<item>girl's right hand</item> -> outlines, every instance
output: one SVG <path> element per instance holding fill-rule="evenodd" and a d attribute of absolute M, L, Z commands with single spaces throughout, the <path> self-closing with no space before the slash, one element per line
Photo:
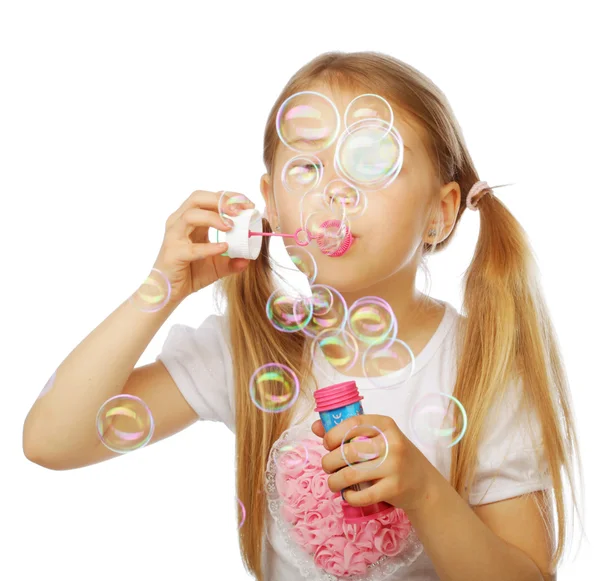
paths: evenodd
<path fill-rule="evenodd" d="M 218 207 L 221 193 L 197 190 L 167 219 L 163 243 L 154 265 L 171 283 L 171 302 L 180 302 L 191 294 L 228 275 L 241 272 L 249 265 L 249 260 L 240 258 L 233 259 L 221 255 L 227 251 L 227 243 L 210 243 L 208 235 L 209 226 L 226 233 L 232 227 L 220 216 Z M 226 204 L 224 198 L 221 209 L 224 214 L 235 215 L 241 210 L 255 207 L 250 200 L 245 203 Z M 230 198 L 234 196 L 236 203 L 246 196 L 233 192 L 226 192 L 225 197 Z"/>

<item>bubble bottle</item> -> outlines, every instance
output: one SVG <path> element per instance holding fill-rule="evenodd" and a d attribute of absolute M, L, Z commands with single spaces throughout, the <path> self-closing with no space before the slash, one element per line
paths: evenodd
<path fill-rule="evenodd" d="M 355 381 L 348 381 L 316 390 L 314 394 L 316 405 L 315 409 L 319 414 L 326 432 L 346 419 L 364 413 L 361 402 L 363 398 L 359 392 Z M 386 502 L 379 502 L 371 505 L 360 507 L 355 507 L 346 502 L 342 497 L 342 507 L 344 519 L 347 523 L 362 523 L 389 513 L 395 510 L 394 506 Z M 368 481 L 349 486 L 353 490 L 360 491 L 374 484 Z"/>

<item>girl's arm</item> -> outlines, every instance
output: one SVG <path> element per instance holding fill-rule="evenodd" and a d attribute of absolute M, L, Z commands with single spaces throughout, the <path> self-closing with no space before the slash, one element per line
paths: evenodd
<path fill-rule="evenodd" d="M 23 434 L 23 447 L 26 457 L 35 463 L 53 470 L 68 470 L 100 462 L 118 455 L 102 445 L 96 431 L 96 414 L 106 399 L 121 393 L 126 393 L 138 396 L 149 406 L 155 422 L 154 442 L 166 437 L 194 422 L 198 418 L 185 400 L 162 363 L 158 362 L 134 369 L 135 365 L 151 340 L 179 303 L 171 303 L 158 312 L 143 312 L 126 300 L 85 338 L 58 367 L 54 384 L 49 391 L 34 403 L 24 423 Z"/>
<path fill-rule="evenodd" d="M 426 502 L 418 509 L 405 511 L 442 581 L 552 581 L 557 577 L 550 572 L 551 542 L 533 497 L 522 496 L 474 508 L 470 507 L 439 472 L 434 470 Z"/>

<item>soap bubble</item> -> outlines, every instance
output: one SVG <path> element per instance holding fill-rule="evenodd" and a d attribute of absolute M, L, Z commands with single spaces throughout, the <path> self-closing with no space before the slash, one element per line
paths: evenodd
<path fill-rule="evenodd" d="M 281 177 L 282 183 L 288 192 L 297 195 L 303 195 L 314 190 L 320 184 L 323 173 L 323 167 L 319 159 L 314 156 L 306 155 L 300 155 L 287 161 L 283 167 Z"/>
<path fill-rule="evenodd" d="M 311 296 L 307 299 L 312 307 L 312 315 L 307 325 L 302 328 L 302 332 L 308 336 L 313 338 L 322 331 L 326 329 L 337 329 L 341 333 L 346 323 L 348 310 L 345 299 L 337 290 L 332 287 L 327 285 L 318 284 L 311 286 Z"/>
<path fill-rule="evenodd" d="M 158 269 L 152 268 L 151 272 L 143 283 L 129 299 L 129 302 L 136 308 L 145 312 L 156 312 L 163 308 L 169 302 L 171 295 L 171 284 L 168 278 Z"/>
<path fill-rule="evenodd" d="M 464 436 L 467 426 L 467 414 L 461 402 L 453 396 L 442 392 L 425 394 L 413 407 L 410 416 L 410 432 L 414 441 L 424 448 L 432 449 L 439 445 L 449 448 L 457 444 Z"/>
<path fill-rule="evenodd" d="M 381 96 L 374 94 L 364 94 L 357 97 L 347 106 L 344 117 L 344 123 L 347 128 L 355 123 L 367 120 L 377 119 L 384 122 L 387 127 L 393 126 L 394 116 L 392 108 L 388 102 Z"/>
<path fill-rule="evenodd" d="M 391 307 L 385 300 L 379 297 L 367 296 L 356 300 L 349 309 L 348 316 L 348 329 L 358 340 L 369 345 L 381 345 L 391 339 L 395 339 L 395 333 L 397 330 L 397 324 L 395 316 Z"/>
<path fill-rule="evenodd" d="M 368 347 L 363 354 L 362 365 L 364 374 L 373 388 L 384 388 L 397 387 L 412 377 L 415 365 L 415 360 L 413 352 L 405 342 L 398 339 L 393 339 L 381 344 L 373 344 Z"/>
<path fill-rule="evenodd" d="M 242 501 L 238 498 L 236 498 L 237 504 L 237 508 L 239 509 L 238 518 L 239 523 L 238 526 L 238 530 L 242 527 L 246 519 L 246 509 Z"/>
<path fill-rule="evenodd" d="M 344 436 L 341 446 L 342 457 L 347 466 L 359 469 L 373 470 L 380 466 L 384 462 L 388 455 L 389 447 L 387 439 L 385 435 L 380 429 L 375 426 L 369 425 L 358 425 L 349 429 Z M 365 462 L 371 462 L 366 465 Z"/>
<path fill-rule="evenodd" d="M 267 316 L 272 325 L 277 329 L 283 332 L 295 332 L 300 330 L 308 325 L 313 315 L 313 305 L 310 297 L 304 297 L 297 293 L 289 294 L 283 289 L 276 289 L 267 300 L 266 309 Z"/>
<path fill-rule="evenodd" d="M 311 351 L 313 364 L 327 375 L 331 376 L 332 369 L 338 372 L 346 372 L 352 369 L 357 362 L 359 353 L 358 345 L 355 338 L 347 331 L 336 328 L 331 328 L 323 330 L 316 335 L 311 344 Z"/>
<path fill-rule="evenodd" d="M 279 137 L 284 145 L 295 151 L 315 153 L 328 148 L 336 139 L 340 128 L 340 116 L 334 103 L 326 96 L 313 91 L 304 91 L 292 95 L 284 101 L 279 109 L 276 119 L 276 127 Z"/>
<path fill-rule="evenodd" d="M 247 197 L 242 194 L 224 191 L 222 191 L 218 201 L 218 212 L 221 217 L 227 217 L 227 215 L 237 213 L 245 209 L 253 208 L 253 203 Z"/>
<path fill-rule="evenodd" d="M 298 471 L 302 470 L 304 466 L 308 463 L 309 454 L 307 446 L 301 442 L 288 444 L 278 449 L 276 453 L 275 462 L 279 469 L 286 473 Z"/>
<path fill-rule="evenodd" d="M 403 141 L 397 130 L 381 121 L 368 119 L 353 124 L 342 133 L 336 148 L 334 164 L 336 172 L 341 176 L 362 189 L 371 190 L 379 190 L 384 188 L 392 182 L 400 172 L 403 161 Z"/>
<path fill-rule="evenodd" d="M 260 410 L 273 413 L 279 413 L 288 409 L 294 404 L 298 397 L 300 386 L 298 379 L 292 369 L 282 364 L 274 363 L 267 363 L 256 370 L 253 374 L 250 380 L 250 395 L 253 402 Z"/>
<path fill-rule="evenodd" d="M 126 453 L 144 447 L 151 439 L 154 432 L 154 420 L 148 406 L 138 397 L 128 394 L 119 394 L 107 400 L 98 411 L 96 422 L 97 432 L 102 442 L 108 449 L 118 453 Z"/>
<path fill-rule="evenodd" d="M 293 245 L 290 244 L 285 246 L 287 252 L 296 268 L 307 277 L 309 285 L 313 284 L 317 275 L 317 266 L 313 255 L 305 247 Z"/>
<path fill-rule="evenodd" d="M 368 200 L 366 194 L 360 191 L 357 187 L 342 179 L 337 178 L 331 181 L 324 187 L 322 199 L 327 208 L 330 208 L 334 215 L 340 215 L 349 217 L 349 218 L 362 216 L 366 212 Z"/>

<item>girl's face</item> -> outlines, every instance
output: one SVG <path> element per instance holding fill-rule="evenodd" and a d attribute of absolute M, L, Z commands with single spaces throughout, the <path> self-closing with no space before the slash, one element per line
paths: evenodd
<path fill-rule="evenodd" d="M 402 138 L 404 149 L 401 169 L 396 178 L 382 190 L 365 192 L 368 199 L 366 210 L 361 216 L 347 214 L 354 242 L 346 253 L 338 257 L 332 257 L 322 253 L 314 240 L 307 248 L 314 257 L 317 267 L 316 283 L 329 285 L 341 292 L 356 292 L 371 288 L 403 269 L 416 270 L 419 258 L 419 250 L 424 240 L 431 241 L 428 232 L 432 225 L 429 213 L 434 196 L 440 195 L 445 220 L 451 227 L 438 239 L 438 243 L 451 231 L 460 199 L 460 190 L 449 196 L 459 186 L 454 182 L 443 187 L 436 178 L 435 171 L 424 145 L 422 130 L 413 123 L 409 124 L 407 116 L 394 108 L 394 126 Z M 276 153 L 272 177 L 266 174 L 261 177 L 261 190 L 265 198 L 270 223 L 274 228 L 278 223 L 281 233 L 293 233 L 302 226 L 300 217 L 315 212 L 319 215 L 327 211 L 320 196 L 327 184 L 341 177 L 334 169 L 334 157 L 337 140 L 324 150 L 314 154 L 322 166 L 322 176 L 318 188 L 305 197 L 291 193 L 283 186 L 282 171 L 287 161 L 301 154 L 283 145 L 280 140 Z M 328 86 L 318 85 L 309 89 L 327 96 L 336 105 L 341 121 L 338 141 L 345 127 L 343 121 L 347 106 L 360 93 L 332 92 Z M 292 239 L 286 239 L 286 244 L 293 243 Z"/>

